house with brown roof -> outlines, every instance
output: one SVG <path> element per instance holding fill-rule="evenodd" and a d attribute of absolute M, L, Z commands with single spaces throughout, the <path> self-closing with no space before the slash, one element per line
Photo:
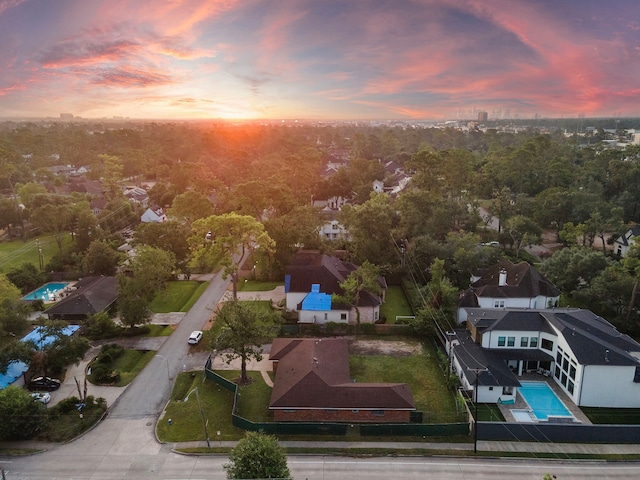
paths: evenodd
<path fill-rule="evenodd" d="M 333 299 L 334 294 L 340 295 L 344 293 L 340 285 L 357 267 L 353 264 L 332 256 L 313 251 L 299 251 L 291 264 L 286 267 L 285 274 L 285 283 L 286 305 L 287 310 L 298 312 L 298 323 L 316 323 L 320 324 L 331 322 L 355 324 L 357 317 L 355 307 L 341 304 Z M 361 323 L 374 323 L 380 319 L 380 307 L 383 302 L 387 285 L 383 276 L 379 278 L 381 294 L 375 295 L 366 291 L 361 292 L 358 307 Z"/>
<path fill-rule="evenodd" d="M 86 319 L 90 315 L 106 311 L 116 302 L 117 296 L 117 282 L 115 277 L 111 276 L 102 276 L 98 277 L 87 277 L 81 279 L 71 287 L 71 291 L 63 297 L 55 304 L 43 312 L 51 320 L 63 319 L 73 321 L 81 321 Z"/>
<path fill-rule="evenodd" d="M 274 420 L 278 422 L 291 421 L 314 421 L 362 423 L 410 423 L 411 412 L 415 410 L 415 403 L 408 385 L 401 383 L 356 383 L 350 376 L 347 340 L 342 338 L 306 339 L 295 339 L 277 338 L 273 342 L 269 358 L 272 360 L 275 377 L 269 408 L 274 413 Z"/>
<path fill-rule="evenodd" d="M 507 308 L 532 309 L 549 308 L 557 305 L 561 294 L 560 290 L 529 264 L 525 262 L 514 264 L 508 260 L 502 260 L 496 264 L 485 269 L 480 269 L 471 279 L 471 287 L 461 295 L 458 312 L 458 324 L 467 321 L 466 308 L 502 309 Z"/>

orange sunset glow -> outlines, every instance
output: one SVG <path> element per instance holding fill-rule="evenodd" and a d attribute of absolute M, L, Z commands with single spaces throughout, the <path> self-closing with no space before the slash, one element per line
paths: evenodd
<path fill-rule="evenodd" d="M 614 7 L 597 0 L 542 1 L 508 0 L 322 1 L 295 0 L 289 1 L 178 0 L 162 2 L 146 0 L 0 0 L 0 60 L 0 117 L 45 117 L 67 112 L 87 118 L 118 116 L 134 118 L 221 119 L 263 118 L 268 119 L 432 119 L 463 118 L 476 109 L 488 111 L 493 118 L 544 116 L 638 116 L 640 112 L 640 88 L 636 85 L 640 72 L 640 7 L 636 0 L 617 0 Z"/>

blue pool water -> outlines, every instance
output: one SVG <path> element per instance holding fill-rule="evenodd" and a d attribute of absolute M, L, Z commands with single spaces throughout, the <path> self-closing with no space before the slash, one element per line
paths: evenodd
<path fill-rule="evenodd" d="M 50 282 L 33 291 L 27 295 L 23 297 L 23 300 L 37 300 L 39 299 L 47 302 L 52 301 L 54 296 L 60 291 L 69 285 L 69 282 Z"/>
<path fill-rule="evenodd" d="M 518 391 L 528 404 L 536 418 L 539 420 L 547 420 L 549 416 L 566 416 L 571 417 L 572 415 L 550 387 L 544 382 L 521 382 L 521 386 Z"/>

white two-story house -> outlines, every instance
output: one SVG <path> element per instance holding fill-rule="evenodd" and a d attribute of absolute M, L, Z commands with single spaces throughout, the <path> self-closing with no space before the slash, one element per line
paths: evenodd
<path fill-rule="evenodd" d="M 640 344 L 627 335 L 621 334 L 607 321 L 588 310 L 559 308 L 538 310 L 467 308 L 467 329 L 448 333 L 447 347 L 451 360 L 452 369 L 458 376 L 464 389 L 471 391 L 480 403 L 511 403 L 515 398 L 523 373 L 537 373 L 554 380 L 577 406 L 619 408 L 640 408 Z M 479 388 L 475 392 L 476 380 Z"/>
<path fill-rule="evenodd" d="M 542 309 L 557 306 L 561 291 L 530 265 L 525 262 L 514 264 L 508 260 L 503 260 L 485 269 L 481 269 L 472 276 L 470 288 L 463 293 L 459 302 L 458 323 L 463 323 L 466 319 L 466 308 L 493 308 L 497 309 L 516 308 Z"/>

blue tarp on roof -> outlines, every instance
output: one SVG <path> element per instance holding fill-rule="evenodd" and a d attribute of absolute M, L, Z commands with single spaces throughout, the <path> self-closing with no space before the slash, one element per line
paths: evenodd
<path fill-rule="evenodd" d="M 9 363 L 6 374 L 0 374 L 0 389 L 2 389 L 16 381 L 22 374 L 28 370 L 28 366 L 26 363 L 19 361 Z M 51 335 L 43 337 L 44 331 L 43 327 L 37 327 L 19 341 L 32 341 L 40 348 L 54 342 L 56 337 Z M 71 325 L 66 327 L 62 331 L 63 334 L 69 336 L 76 332 L 80 327 L 77 325 Z"/>
<path fill-rule="evenodd" d="M 306 296 L 302 302 L 302 310 L 313 311 L 327 311 L 331 310 L 331 295 L 324 293 L 319 292 L 319 284 L 312 284 L 312 291 Z"/>

